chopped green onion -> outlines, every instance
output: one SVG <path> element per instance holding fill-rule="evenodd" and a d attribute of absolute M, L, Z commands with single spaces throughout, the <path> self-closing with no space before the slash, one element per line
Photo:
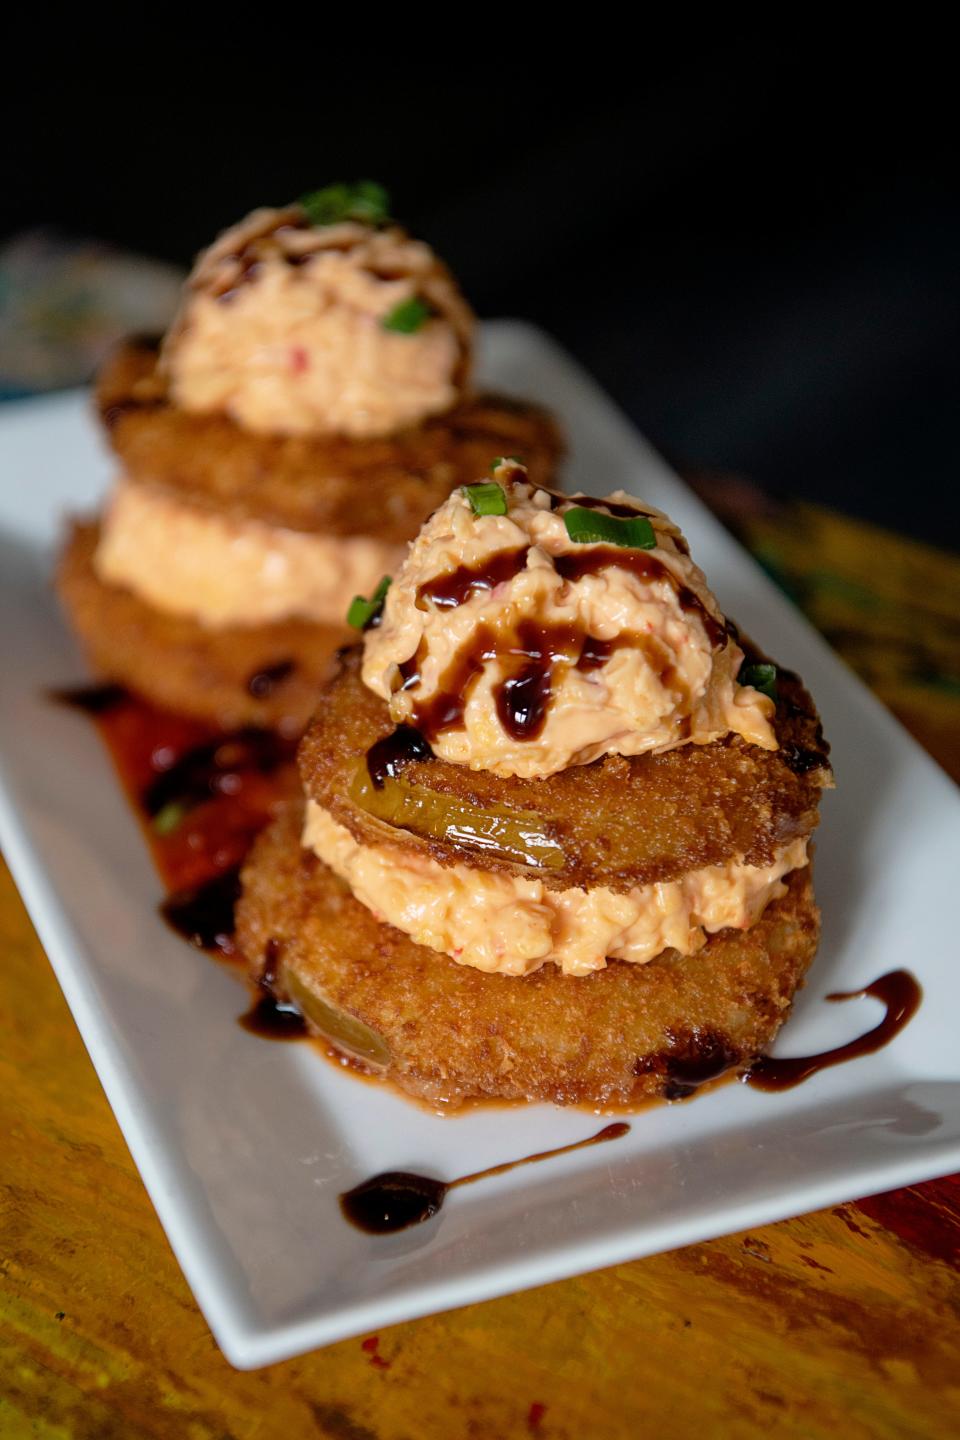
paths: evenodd
<path fill-rule="evenodd" d="M 169 836 L 176 830 L 193 807 L 192 803 L 182 800 L 172 800 L 163 806 L 153 818 L 151 823 L 154 833 L 163 837 Z"/>
<path fill-rule="evenodd" d="M 738 682 L 742 685 L 751 687 L 759 691 L 775 702 L 778 698 L 776 678 L 777 674 L 776 666 L 771 663 L 753 663 L 745 662 L 741 667 L 738 677 Z"/>
<path fill-rule="evenodd" d="M 656 535 L 648 518 L 641 516 L 623 519 L 595 510 L 575 506 L 563 512 L 563 519 L 570 539 L 579 543 L 608 543 L 625 548 L 652 549 L 656 547 Z"/>
<path fill-rule="evenodd" d="M 524 465 L 523 457 L 515 456 L 509 456 L 505 457 L 495 457 L 491 462 L 489 467 L 491 472 L 495 471 L 501 466 L 508 464 L 515 464 Z"/>
<path fill-rule="evenodd" d="M 420 330 L 432 312 L 430 306 L 417 296 L 413 296 L 398 303 L 381 321 L 382 327 L 387 330 L 403 334 L 413 334 Z"/>
<path fill-rule="evenodd" d="M 495 482 L 467 485 L 460 488 L 469 502 L 474 514 L 478 516 L 497 515 L 506 515 L 508 511 L 506 495 L 502 486 Z"/>
<path fill-rule="evenodd" d="M 350 605 L 347 614 L 347 625 L 360 630 L 366 630 L 378 616 L 382 610 L 391 581 L 391 576 L 383 576 L 370 599 L 360 596 L 355 596 Z"/>
<path fill-rule="evenodd" d="M 376 225 L 385 223 L 389 218 L 389 194 L 378 182 L 364 180 L 352 183 L 337 183 L 304 195 L 299 202 L 314 226 L 326 226 L 350 220 Z"/>

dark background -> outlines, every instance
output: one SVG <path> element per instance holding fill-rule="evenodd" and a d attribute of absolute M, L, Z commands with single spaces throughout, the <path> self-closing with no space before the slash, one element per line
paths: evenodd
<path fill-rule="evenodd" d="M 331 179 L 372 175 L 388 184 L 398 213 L 450 262 L 480 315 L 522 314 L 546 326 L 593 371 L 658 446 L 677 462 L 745 473 L 775 493 L 812 498 L 943 544 L 960 542 L 954 360 L 960 314 L 954 275 L 959 237 L 947 39 L 928 33 L 840 41 L 835 36 L 731 34 L 647 42 L 637 16 L 634 39 L 612 37 L 602 56 L 555 59 L 535 51 L 474 55 L 465 36 L 444 55 L 422 53 L 408 32 L 383 51 L 291 41 L 286 53 L 240 58 L 230 46 L 201 55 L 186 45 L 177 56 L 90 68 L 67 62 L 26 85 L 34 100 L 25 136 L 23 110 L 12 107 L 7 126 L 20 136 L 0 157 L 0 227 L 5 234 L 43 222 L 185 263 L 216 231 L 258 204 L 282 202 Z"/>

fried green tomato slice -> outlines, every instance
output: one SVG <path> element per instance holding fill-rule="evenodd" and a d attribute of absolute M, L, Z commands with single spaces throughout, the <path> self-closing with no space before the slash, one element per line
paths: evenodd
<path fill-rule="evenodd" d="M 370 747 L 393 731 L 386 704 L 361 683 L 359 649 L 343 655 L 338 674 L 321 695 L 317 712 L 300 748 L 299 761 L 305 792 L 364 844 L 389 844 L 421 851 L 443 864 L 463 863 L 540 878 L 551 888 L 608 886 L 617 891 L 678 878 L 690 870 L 737 860 L 760 867 L 772 863 L 778 850 L 816 827 L 821 789 L 831 781 L 827 752 L 813 705 L 797 676 L 778 672 L 777 751 L 764 751 L 735 735 L 706 746 L 688 745 L 660 755 L 611 756 L 540 779 L 503 778 L 433 759 L 411 762 L 377 786 L 371 779 L 366 759 Z"/>
<path fill-rule="evenodd" d="M 324 865 L 299 845 L 302 815 L 294 805 L 260 836 L 244 868 L 236 934 L 254 984 L 268 971 L 276 994 L 301 1006 L 313 1033 L 356 1063 L 430 1104 L 452 1106 L 473 1099 L 525 1100 L 596 1106 L 633 1105 L 662 1096 L 676 1100 L 727 1069 L 744 1067 L 773 1042 L 816 950 L 819 922 L 808 868 L 791 874 L 786 895 L 771 904 L 751 930 L 718 932 L 693 958 L 668 951 L 644 966 L 615 961 L 587 977 L 566 977 L 550 964 L 524 978 L 482 974 L 422 946 L 374 917 Z"/>
<path fill-rule="evenodd" d="M 96 524 L 74 525 L 59 559 L 56 584 L 64 610 L 95 671 L 120 683 L 161 707 L 232 728 L 247 725 L 281 730 L 290 735 L 298 734 L 308 722 L 319 688 L 334 670 L 336 651 L 346 637 L 345 629 L 291 620 L 260 626 L 210 630 L 189 618 L 161 613 L 124 588 L 104 584 L 91 564 L 100 529 Z"/>
<path fill-rule="evenodd" d="M 96 396 L 100 415 L 127 478 L 164 487 L 194 504 L 207 504 L 218 512 L 301 530 L 342 535 L 373 534 L 386 543 L 403 543 L 413 538 L 426 518 L 458 486 L 486 475 L 493 458 L 505 454 L 521 455 L 535 484 L 549 484 L 564 448 L 557 424 L 543 408 L 494 394 L 472 397 L 448 413 L 392 436 L 370 440 L 251 434 L 225 416 L 192 414 L 170 404 L 154 344 L 131 341 L 116 352 L 99 373 Z"/>

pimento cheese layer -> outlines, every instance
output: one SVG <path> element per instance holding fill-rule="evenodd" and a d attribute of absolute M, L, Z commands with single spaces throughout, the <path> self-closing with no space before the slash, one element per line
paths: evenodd
<path fill-rule="evenodd" d="M 678 880 L 637 887 L 620 894 L 607 888 L 551 890 L 539 880 L 475 868 L 465 864 L 445 865 L 405 848 L 361 844 L 318 803 L 308 799 L 301 842 L 348 884 L 355 897 L 380 920 L 408 934 L 416 943 L 447 954 L 457 962 L 490 973 L 522 977 L 551 962 L 569 976 L 583 976 L 605 967 L 609 958 L 643 964 L 670 947 L 682 955 L 693 955 L 705 944 L 707 935 L 728 927 L 746 929 L 757 921 L 768 904 L 786 892 L 782 877 L 808 863 L 806 839 L 798 839 L 782 849 L 770 866 L 754 867 L 735 862 L 693 870 Z"/>
<path fill-rule="evenodd" d="M 105 583 L 125 587 L 158 610 L 190 617 L 212 629 L 263 624 L 294 617 L 329 625 L 342 624 L 351 595 L 368 593 L 398 562 L 404 550 L 369 536 L 336 536 L 297 531 L 192 505 L 158 488 L 121 479 L 114 489 L 102 522 L 101 538 L 93 561 L 97 574 Z"/>

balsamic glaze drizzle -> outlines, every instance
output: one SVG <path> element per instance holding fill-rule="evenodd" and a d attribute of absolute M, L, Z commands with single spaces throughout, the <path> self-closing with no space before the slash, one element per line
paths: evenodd
<path fill-rule="evenodd" d="M 449 1191 L 523 1166 L 626 1136 L 631 1127 L 627 1122 L 615 1122 L 582 1140 L 506 1162 L 448 1181 L 411 1172 L 385 1172 L 363 1182 L 340 1196 L 341 1212 L 350 1224 L 370 1234 L 394 1233 L 432 1218 L 440 1209 Z"/>
<path fill-rule="evenodd" d="M 416 733 L 431 743 L 442 733 L 462 728 L 468 697 L 486 662 L 498 658 L 512 670 L 492 691 L 499 719 L 506 733 L 520 742 L 534 739 L 541 733 L 549 711 L 555 669 L 564 664 L 586 673 L 600 667 L 617 650 L 628 647 L 643 648 L 650 663 L 664 681 L 675 682 L 671 664 L 665 663 L 663 650 L 652 637 L 626 631 L 611 640 L 599 640 L 573 624 L 548 624 L 524 618 L 510 632 L 485 624 L 478 625 L 469 644 L 463 647 L 449 664 L 433 697 L 415 706 L 411 717 Z M 412 688 L 419 679 L 419 655 L 400 666 L 405 688 Z"/>
<path fill-rule="evenodd" d="M 736 1061 L 736 1057 L 719 1036 L 712 1036 L 703 1044 L 696 1055 L 672 1055 L 667 1063 L 663 1094 L 665 1099 L 672 1102 L 687 1099 L 696 1093 L 700 1087 L 723 1076 Z"/>
<path fill-rule="evenodd" d="M 565 495 L 561 498 L 570 508 L 581 508 L 595 510 L 605 510 L 614 517 L 632 519 L 639 516 L 650 518 L 654 513 L 641 507 L 592 496 L 578 495 L 574 496 Z"/>
<path fill-rule="evenodd" d="M 574 495 L 554 490 L 544 485 L 537 485 L 536 492 L 548 495 L 550 502 L 550 509 L 553 513 L 565 506 L 571 508 L 604 509 L 615 517 L 631 519 L 639 516 L 651 518 L 657 513 L 646 509 L 638 505 L 628 504 L 586 495 Z"/>
<path fill-rule="evenodd" d="M 288 679 L 296 668 L 296 662 L 291 659 L 283 659 L 270 665 L 265 666 L 249 675 L 246 684 L 246 690 L 254 699 L 266 699 L 271 697 L 278 686 Z"/>
<path fill-rule="evenodd" d="M 862 989 L 851 992 L 835 992 L 826 996 L 827 1001 L 838 1002 L 870 996 L 882 1002 L 886 1008 L 886 1014 L 875 1027 L 853 1040 L 812 1056 L 783 1058 L 763 1056 L 756 1060 L 741 1078 L 749 1086 L 766 1091 L 778 1092 L 795 1087 L 823 1069 L 875 1052 L 884 1047 L 902 1031 L 916 1013 L 922 998 L 922 989 L 915 977 L 908 971 L 901 969 L 887 973 Z"/>
<path fill-rule="evenodd" d="M 241 893 L 239 865 L 221 873 L 201 885 L 174 892 L 160 905 L 160 913 L 173 930 L 198 948 L 227 956 L 234 954 L 234 910 Z"/>
<path fill-rule="evenodd" d="M 273 732 L 250 727 L 219 735 L 188 750 L 146 787 L 140 800 L 148 817 L 156 816 L 168 803 L 179 802 L 188 807 L 198 804 L 214 795 L 232 792 L 236 776 L 244 771 L 268 775 L 292 758 L 296 747 Z"/>
<path fill-rule="evenodd" d="M 128 691 L 118 684 L 104 683 L 104 684 L 54 689 L 48 692 L 48 697 L 54 702 L 80 711 L 94 717 L 106 713 L 124 703 L 128 698 Z"/>
<path fill-rule="evenodd" d="M 438 609 L 455 608 L 469 600 L 476 592 L 492 590 L 499 584 L 509 581 L 526 568 L 529 546 L 516 549 L 497 552 L 479 566 L 463 565 L 418 586 L 416 604 L 419 609 L 426 610 L 428 600 Z"/>
<path fill-rule="evenodd" d="M 519 622 L 513 631 L 502 631 L 488 624 L 479 625 L 470 642 L 450 662 L 433 697 L 415 708 L 411 721 L 429 742 L 445 731 L 462 728 L 468 694 L 487 661 L 515 657 L 523 661 L 496 687 L 494 698 L 503 729 L 517 741 L 530 741 L 541 733 L 549 711 L 554 667 L 561 661 L 587 671 L 600 667 L 614 650 L 625 644 L 642 645 L 648 637 L 624 635 L 613 641 L 600 641 L 574 626 L 551 626 L 528 619 Z M 611 546 L 591 546 L 552 557 L 556 572 L 569 583 L 610 568 L 622 568 L 644 580 L 665 580 L 673 587 L 682 610 L 698 617 L 713 648 L 722 648 L 731 636 L 726 623 L 713 615 L 694 591 L 682 583 L 660 559 L 647 552 Z M 418 587 L 417 607 L 456 608 L 475 594 L 512 579 L 526 567 L 529 548 L 498 552 L 478 566 L 463 565 Z M 413 689 L 420 681 L 421 650 L 399 666 L 404 689 Z M 634 509 L 613 504 L 606 507 L 616 514 L 635 514 Z M 593 507 L 605 503 L 578 496 L 577 505 L 588 499 Z"/>
<path fill-rule="evenodd" d="M 306 1022 L 302 1014 L 294 1004 L 279 999 L 265 991 L 255 997 L 249 1010 L 239 1018 L 239 1024 L 246 1030 L 262 1038 L 281 1041 L 298 1040 L 307 1036 Z"/>
<path fill-rule="evenodd" d="M 308 1032 L 305 1018 L 297 1005 L 277 994 L 282 942 L 274 937 L 267 941 L 264 965 L 249 1010 L 237 1019 L 242 1028 L 261 1038 L 282 1041 L 298 1040 L 306 1037 Z"/>
<path fill-rule="evenodd" d="M 143 413 L 161 408 L 165 402 L 160 397 L 142 398 L 134 395 L 115 401 L 104 408 L 101 417 L 108 431 L 113 431 L 126 414 Z"/>
<path fill-rule="evenodd" d="M 726 644 L 729 636 L 726 624 L 712 615 L 694 591 L 682 583 L 662 561 L 649 552 L 616 547 L 588 546 L 581 552 L 567 553 L 553 557 L 556 570 L 565 579 L 572 582 L 612 567 L 625 569 L 643 580 L 665 580 L 674 587 L 682 610 L 698 615 L 712 647 L 719 648 Z"/>
<path fill-rule="evenodd" d="M 800 775 L 824 767 L 829 763 L 826 750 L 821 750 L 799 746 L 793 742 L 780 746 L 781 758 L 786 766 L 794 773 Z"/>
<path fill-rule="evenodd" d="M 245 782 L 254 776 L 271 776 L 294 758 L 296 745 L 271 731 L 249 728 L 215 734 L 189 747 L 163 770 L 151 759 L 152 777 L 136 791 L 135 802 L 141 815 L 152 822 L 169 806 L 187 813 L 213 798 L 228 802 L 245 791 Z M 178 934 L 200 948 L 224 956 L 233 955 L 234 907 L 240 893 L 239 866 L 229 864 L 239 851 L 229 848 L 220 868 L 204 882 L 173 890 L 159 907 L 162 917 Z M 113 711 L 130 706 L 129 724 L 121 717 L 121 755 L 137 733 L 141 710 L 145 711 L 148 732 L 163 716 L 118 684 L 99 684 L 50 691 L 49 698 L 104 722 L 100 728 L 112 749 L 109 717 Z M 246 820 L 234 833 L 225 825 L 231 844 L 245 836 L 248 842 L 269 816 L 241 811 Z M 171 715 L 175 731 L 181 722 Z"/>
<path fill-rule="evenodd" d="M 234 273 L 213 292 L 219 301 L 229 301 L 240 287 L 255 276 L 263 260 L 269 255 L 278 257 L 291 266 L 296 267 L 303 263 L 309 256 L 288 252 L 274 239 L 282 230 L 308 229 L 307 216 L 298 216 L 288 210 L 281 213 L 265 216 L 262 223 L 245 236 L 243 243 L 233 252 L 221 257 L 220 264 L 233 264 L 236 268 Z"/>
<path fill-rule="evenodd" d="M 414 761 L 425 761 L 433 758 L 433 752 L 421 733 L 411 726 L 399 725 L 393 732 L 372 745 L 367 753 L 366 760 L 368 772 L 373 785 L 378 789 L 382 789 L 386 778 L 395 778 L 406 765 Z"/>

